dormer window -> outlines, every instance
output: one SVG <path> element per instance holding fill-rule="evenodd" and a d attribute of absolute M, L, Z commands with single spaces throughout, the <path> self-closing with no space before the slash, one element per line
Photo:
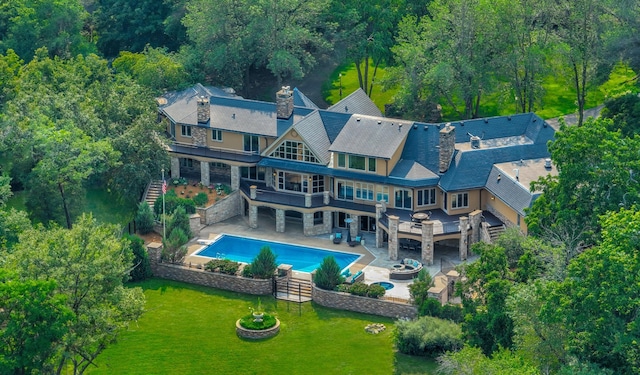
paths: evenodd
<path fill-rule="evenodd" d="M 191 126 L 186 125 L 182 125 L 181 128 L 181 135 L 184 137 L 191 137 Z"/>

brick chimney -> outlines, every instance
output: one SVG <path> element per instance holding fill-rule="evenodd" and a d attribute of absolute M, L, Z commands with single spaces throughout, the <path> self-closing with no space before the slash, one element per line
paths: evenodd
<path fill-rule="evenodd" d="M 277 117 L 279 119 L 289 119 L 293 112 L 294 107 L 293 100 L 293 92 L 291 91 L 289 86 L 283 86 L 281 90 L 276 93 Z"/>
<path fill-rule="evenodd" d="M 210 103 L 209 98 L 204 96 L 197 97 L 197 123 L 207 123 L 210 119 Z"/>
<path fill-rule="evenodd" d="M 440 130 L 439 135 L 439 172 L 442 173 L 446 172 L 448 169 L 455 150 L 455 127 L 451 126 L 450 123 L 447 123 L 444 128 Z"/>

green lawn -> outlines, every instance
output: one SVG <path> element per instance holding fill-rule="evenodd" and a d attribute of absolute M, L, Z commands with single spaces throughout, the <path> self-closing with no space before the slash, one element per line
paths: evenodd
<path fill-rule="evenodd" d="M 323 86 L 323 95 L 328 103 L 334 104 L 340 100 L 340 85 L 342 85 L 342 99 L 355 91 L 359 88 L 358 74 L 354 63 L 346 65 L 342 65 L 335 69 L 330 78 Z M 393 97 L 398 89 L 383 91 L 382 86 L 374 83 L 371 99 L 384 114 L 384 105 L 392 102 Z M 386 75 L 385 67 L 378 67 L 375 79 L 375 82 L 381 82 Z M 369 76 L 372 77 L 374 67 L 370 63 Z M 340 73 L 343 76 L 340 78 Z"/>
<path fill-rule="evenodd" d="M 436 363 L 425 359 L 396 354 L 392 345 L 393 319 L 324 308 L 312 303 L 299 304 L 280 301 L 269 297 L 261 297 L 262 304 L 268 312 L 275 312 L 281 322 L 281 331 L 275 338 L 259 341 L 251 341 L 238 338 L 235 333 L 235 321 L 257 304 L 257 297 L 158 279 L 154 279 L 137 285 L 143 287 L 147 299 L 146 312 L 138 323 L 133 323 L 128 331 L 122 333 L 118 341 L 98 357 L 96 364 L 100 367 L 91 369 L 90 374 L 272 374 L 285 372 L 289 374 L 432 374 Z M 363 328 L 372 321 L 387 324 L 387 330 L 377 335 L 367 334 Z"/>
<path fill-rule="evenodd" d="M 99 222 L 125 225 L 134 218 L 136 208 L 127 206 L 118 201 L 117 199 L 104 188 L 88 188 L 87 191 L 85 202 L 84 212 L 91 212 L 93 215 Z"/>

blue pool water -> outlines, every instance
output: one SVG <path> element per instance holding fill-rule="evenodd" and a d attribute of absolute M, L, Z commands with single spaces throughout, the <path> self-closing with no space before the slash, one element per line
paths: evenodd
<path fill-rule="evenodd" d="M 273 252 L 277 255 L 276 262 L 279 264 L 289 264 L 293 266 L 293 270 L 304 272 L 311 272 L 318 268 L 325 257 L 330 255 L 333 256 L 339 265 L 341 270 L 347 267 L 353 262 L 359 258 L 359 254 L 348 253 L 289 244 L 223 234 L 216 241 L 194 254 L 194 255 L 212 258 L 219 257 L 245 263 L 251 263 L 260 250 L 264 246 L 269 246 Z"/>

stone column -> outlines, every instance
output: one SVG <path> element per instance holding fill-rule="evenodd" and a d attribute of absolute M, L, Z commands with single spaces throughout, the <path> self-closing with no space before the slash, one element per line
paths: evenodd
<path fill-rule="evenodd" d="M 352 239 L 353 240 L 355 240 L 355 238 L 358 234 L 359 230 L 359 217 L 360 216 L 351 214 L 350 217 L 353 221 L 349 224 L 349 228 Z"/>
<path fill-rule="evenodd" d="M 240 167 L 238 166 L 231 166 L 231 187 L 232 191 L 236 191 L 239 189 L 240 183 Z"/>
<path fill-rule="evenodd" d="M 380 227 L 379 225 L 379 221 L 382 216 L 382 204 L 376 204 L 376 226 L 375 231 L 376 239 L 375 246 L 379 248 L 383 247 L 383 231 Z"/>
<path fill-rule="evenodd" d="M 251 185 L 250 188 L 250 198 L 253 200 L 255 200 L 257 196 L 257 186 L 255 185 Z"/>
<path fill-rule="evenodd" d="M 468 245 L 467 240 L 468 236 L 468 232 L 467 228 L 468 224 L 468 217 L 462 216 L 464 217 L 460 217 L 459 223 L 460 227 L 460 231 L 459 252 L 460 260 L 467 260 L 468 252 Z"/>
<path fill-rule="evenodd" d="M 331 233 L 332 231 L 332 211 L 323 211 L 323 231 L 326 233 Z"/>
<path fill-rule="evenodd" d="M 390 260 L 398 260 L 398 233 L 399 217 L 394 215 L 390 215 L 392 216 L 388 216 L 389 224 L 389 231 L 388 252 Z"/>
<path fill-rule="evenodd" d="M 312 213 L 303 213 L 302 217 L 303 219 L 303 234 L 306 236 L 311 236 L 315 234 L 314 225 L 314 214 Z"/>
<path fill-rule="evenodd" d="M 330 195 L 329 191 L 324 191 L 323 194 L 323 204 L 327 205 L 330 204 Z"/>
<path fill-rule="evenodd" d="M 205 187 L 210 185 L 210 167 L 209 162 L 203 161 L 200 162 L 201 176 L 201 182 Z"/>
<path fill-rule="evenodd" d="M 258 228 L 258 208 L 256 205 L 250 204 L 249 207 L 249 227 L 252 228 Z"/>
<path fill-rule="evenodd" d="M 305 207 L 311 207 L 312 205 L 312 195 L 309 193 L 305 193 Z"/>
<path fill-rule="evenodd" d="M 273 187 L 274 178 L 273 175 L 273 168 L 269 167 L 268 166 L 265 170 L 265 179 L 266 187 Z"/>
<path fill-rule="evenodd" d="M 199 235 L 200 229 L 200 215 L 196 213 L 197 214 L 194 214 L 190 215 L 190 227 L 192 234 L 194 237 Z"/>
<path fill-rule="evenodd" d="M 180 161 L 178 157 L 171 157 L 171 178 L 179 178 L 180 176 Z"/>
<path fill-rule="evenodd" d="M 285 210 L 281 209 L 276 209 L 276 232 L 283 233 L 285 232 Z"/>
<path fill-rule="evenodd" d="M 422 224 L 422 262 L 428 265 L 433 265 L 434 259 L 433 229 L 434 225 L 433 221 L 423 221 Z"/>
<path fill-rule="evenodd" d="M 475 210 L 469 214 L 469 220 L 471 227 L 471 234 L 469 242 L 469 245 L 472 245 L 480 240 L 480 227 L 482 214 L 482 210 Z"/>
<path fill-rule="evenodd" d="M 481 222 L 481 226 L 480 241 L 488 243 L 491 243 L 491 239 L 489 234 L 488 229 L 490 227 L 489 223 L 485 222 Z"/>

